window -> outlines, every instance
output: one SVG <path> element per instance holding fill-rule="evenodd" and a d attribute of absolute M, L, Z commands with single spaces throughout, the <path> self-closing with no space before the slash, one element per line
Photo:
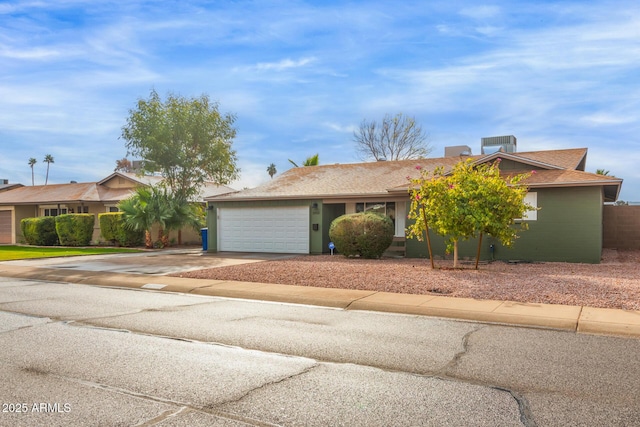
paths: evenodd
<path fill-rule="evenodd" d="M 377 213 L 388 216 L 393 220 L 395 220 L 395 202 L 368 202 L 364 203 L 356 203 L 356 213 L 365 212 L 372 212 Z"/>
<path fill-rule="evenodd" d="M 524 202 L 531 205 L 536 208 L 538 207 L 537 202 L 537 192 L 528 192 L 524 199 Z M 516 220 L 537 221 L 537 209 L 536 209 L 525 212 L 522 219 L 518 219 Z"/>
<path fill-rule="evenodd" d="M 377 213 L 388 216 L 392 221 L 395 228 L 396 222 L 396 215 L 395 202 L 368 202 L 364 203 L 363 202 L 359 203 L 356 203 L 356 213 L 365 212 L 370 212 Z"/>
<path fill-rule="evenodd" d="M 43 211 L 43 216 L 57 216 L 62 214 L 66 214 L 68 213 L 67 208 L 59 208 L 61 209 L 55 208 L 44 208 Z"/>
<path fill-rule="evenodd" d="M 77 208 L 76 212 L 79 213 L 89 213 L 89 209 L 88 206 L 77 206 Z"/>
<path fill-rule="evenodd" d="M 106 212 L 119 212 L 119 207 L 118 209 L 117 205 L 106 205 Z"/>

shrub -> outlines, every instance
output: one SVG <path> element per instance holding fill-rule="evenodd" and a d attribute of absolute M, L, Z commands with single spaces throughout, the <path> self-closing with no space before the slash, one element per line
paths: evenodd
<path fill-rule="evenodd" d="M 346 257 L 355 256 L 360 256 L 364 258 L 380 258 L 384 252 L 391 244 L 393 240 L 394 230 L 393 223 L 389 217 L 374 213 L 358 213 L 354 214 L 349 214 L 338 217 L 332 223 L 329 230 L 330 239 L 334 242 L 336 249 Z"/>
<path fill-rule="evenodd" d="M 103 213 L 98 215 L 101 234 L 105 240 L 117 245 L 128 247 L 141 245 L 144 237 L 144 231 L 141 230 L 137 231 L 128 229 L 125 225 L 122 212 L 113 212 L 111 213 Z"/>
<path fill-rule="evenodd" d="M 26 218 L 21 220 L 21 230 L 27 244 L 31 245 L 46 246 L 53 246 L 58 244 L 58 238 L 55 226 L 55 217 L 39 217 L 35 218 Z"/>
<path fill-rule="evenodd" d="M 93 233 L 95 218 L 94 214 L 64 214 L 55 217 L 55 226 L 61 246 L 86 246 L 90 244 Z"/>

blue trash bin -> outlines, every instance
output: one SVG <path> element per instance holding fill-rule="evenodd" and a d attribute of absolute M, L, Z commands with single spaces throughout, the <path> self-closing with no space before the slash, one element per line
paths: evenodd
<path fill-rule="evenodd" d="M 208 249 L 208 228 L 203 228 L 201 229 L 202 243 L 202 249 L 203 251 L 207 251 Z"/>

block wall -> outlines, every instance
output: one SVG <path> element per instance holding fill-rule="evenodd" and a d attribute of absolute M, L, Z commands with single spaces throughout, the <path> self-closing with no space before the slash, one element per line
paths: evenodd
<path fill-rule="evenodd" d="M 605 205 L 603 215 L 603 247 L 615 249 L 640 249 L 640 206 L 623 206 Z"/>

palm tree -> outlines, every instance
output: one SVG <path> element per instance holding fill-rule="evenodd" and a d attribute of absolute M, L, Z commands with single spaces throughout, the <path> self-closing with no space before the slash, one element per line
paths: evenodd
<path fill-rule="evenodd" d="M 125 226 L 132 230 L 136 231 L 143 230 L 145 233 L 145 246 L 148 248 L 153 248 L 153 241 L 151 235 L 151 228 L 155 225 L 159 226 L 158 233 L 158 240 L 164 247 L 166 239 L 165 236 L 165 229 L 172 216 L 171 206 L 168 202 L 168 194 L 166 189 L 155 186 L 149 187 L 138 187 L 132 196 L 120 202 L 119 207 L 123 214 Z"/>
<path fill-rule="evenodd" d="M 306 159 L 302 165 L 303 166 L 317 166 L 319 163 L 319 154 L 314 154 L 316 155 L 311 156 Z M 290 163 L 292 163 L 295 167 L 299 167 L 300 166 L 293 161 L 294 160 L 288 159 Z"/>
<path fill-rule="evenodd" d="M 267 171 L 271 178 L 277 173 L 276 166 L 274 163 L 272 163 L 268 166 Z"/>
<path fill-rule="evenodd" d="M 49 168 L 51 163 L 54 163 L 54 159 L 52 155 L 48 154 L 44 156 L 46 157 L 42 160 L 46 163 L 47 163 L 47 169 L 46 174 L 45 185 L 47 185 L 48 181 Z"/>
<path fill-rule="evenodd" d="M 601 169 L 597 169 L 596 171 L 596 175 L 597 174 L 605 176 L 609 176 L 610 171 L 609 170 Z"/>
<path fill-rule="evenodd" d="M 195 230 L 199 230 L 204 226 L 206 214 L 202 205 L 198 203 L 193 203 L 183 198 L 172 195 L 167 193 L 165 197 L 170 212 L 170 216 L 165 222 L 165 233 L 162 238 L 163 246 L 169 246 L 168 236 L 170 230 L 178 230 L 178 244 L 181 244 L 181 235 L 180 230 L 184 227 L 189 227 Z"/>
<path fill-rule="evenodd" d="M 37 162 L 38 161 L 34 158 L 30 158 L 28 162 L 29 165 L 31 169 L 32 173 L 32 186 L 34 186 L 34 166 Z"/>

